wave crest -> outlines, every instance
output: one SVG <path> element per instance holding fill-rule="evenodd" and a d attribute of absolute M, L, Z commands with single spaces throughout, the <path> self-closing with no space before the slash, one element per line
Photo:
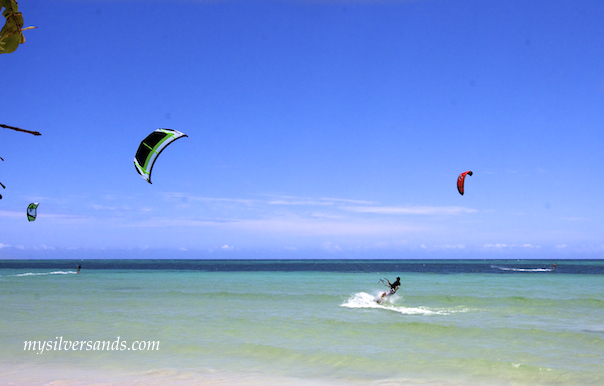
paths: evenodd
<path fill-rule="evenodd" d="M 6 275 L 9 276 L 17 277 L 26 276 L 43 276 L 48 275 L 67 274 L 75 274 L 78 272 L 72 271 L 52 271 L 54 272 L 38 273 L 27 273 L 11 275 Z"/>
<path fill-rule="evenodd" d="M 377 296 L 372 295 L 364 292 L 360 292 L 354 294 L 341 305 L 342 307 L 353 308 L 367 308 L 382 309 L 397 312 L 406 315 L 448 315 L 455 312 L 464 312 L 468 310 L 432 309 L 425 307 L 414 307 L 396 306 L 395 303 L 401 297 L 396 295 L 389 297 L 381 304 L 376 303 Z"/>

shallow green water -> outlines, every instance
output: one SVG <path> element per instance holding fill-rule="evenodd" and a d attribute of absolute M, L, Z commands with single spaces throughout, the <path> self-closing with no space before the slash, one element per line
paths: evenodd
<path fill-rule="evenodd" d="M 418 383 L 527 385 L 604 384 L 604 280 L 601 275 L 571 274 L 566 275 L 465 273 L 457 274 L 379 272 L 214 272 L 159 270 L 86 270 L 78 276 L 68 269 L 0 269 L 0 299 L 2 306 L 0 322 L 0 361 L 9 366 L 30 365 L 40 368 L 90 369 L 141 374 L 147 371 L 235 371 L 286 376 L 299 379 L 354 382 L 402 379 Z M 23 349 L 25 341 L 97 341 L 115 341 L 119 335 L 121 341 L 160 341 L 160 351 L 51 350 L 40 353 Z M 385 276 L 392 279 L 397 275 L 401 276 L 402 287 L 392 300 L 380 306 L 372 300 L 383 288 L 377 280 Z"/>

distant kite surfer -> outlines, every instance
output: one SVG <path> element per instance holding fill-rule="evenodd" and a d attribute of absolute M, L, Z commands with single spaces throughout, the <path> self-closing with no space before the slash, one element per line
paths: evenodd
<path fill-rule="evenodd" d="M 81 265 L 82 264 L 78 265 L 77 272 L 75 273 L 79 274 L 81 269 Z"/>
<path fill-rule="evenodd" d="M 390 281 L 386 279 L 390 288 L 388 291 L 384 292 L 378 300 L 375 300 L 379 303 L 380 303 L 388 296 L 390 296 L 396 293 L 399 288 L 401 284 L 400 281 L 400 277 L 397 277 L 395 282 L 391 283 Z"/>
<path fill-rule="evenodd" d="M 556 268 L 557 265 L 558 264 L 554 263 L 551 269 L 551 271 L 554 271 Z"/>

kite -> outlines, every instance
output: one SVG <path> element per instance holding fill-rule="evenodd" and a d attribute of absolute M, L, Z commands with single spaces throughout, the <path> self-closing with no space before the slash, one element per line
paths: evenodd
<path fill-rule="evenodd" d="M 32 203 L 28 205 L 27 210 L 27 217 L 30 222 L 35 220 L 37 216 L 37 208 L 39 204 L 40 203 Z"/>
<path fill-rule="evenodd" d="M 179 131 L 170 129 L 157 129 L 144 139 L 139 146 L 134 159 L 134 164 L 137 171 L 147 182 L 151 183 L 151 172 L 157 157 L 169 144 L 182 137 L 187 137 L 187 135 Z"/>
<path fill-rule="evenodd" d="M 472 176 L 473 174 L 473 172 L 471 171 L 467 171 L 460 174 L 457 180 L 457 188 L 460 194 L 463 195 L 464 193 L 464 184 L 466 175 Z"/>

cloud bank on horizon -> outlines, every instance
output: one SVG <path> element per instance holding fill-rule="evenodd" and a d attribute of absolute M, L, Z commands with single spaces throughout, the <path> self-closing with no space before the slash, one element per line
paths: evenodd
<path fill-rule="evenodd" d="M 251 250 L 265 250 L 273 252 L 320 251 L 343 257 L 348 253 L 390 251 L 411 257 L 418 252 L 431 252 L 436 255 L 444 252 L 493 253 L 530 253 L 535 254 L 556 252 L 593 254 L 604 251 L 604 247 L 586 248 L 582 238 L 586 235 L 571 231 L 576 222 L 565 221 L 569 230 L 563 238 L 559 231 L 527 233 L 528 227 L 518 226 L 527 215 L 452 206 L 381 206 L 378 202 L 366 200 L 266 195 L 255 198 L 218 198 L 188 195 L 183 193 L 152 193 L 149 199 L 163 203 L 159 207 L 148 204 L 135 195 L 127 197 L 108 195 L 100 199 L 103 203 L 99 204 L 80 199 L 67 200 L 75 213 L 88 214 L 42 213 L 38 215 L 39 228 L 28 227 L 22 220 L 24 213 L 0 211 L 0 218 L 11 227 L 13 244 L 1 244 L 5 252 L 11 248 L 34 251 L 77 249 L 166 249 L 177 251 L 245 252 Z M 488 231 L 482 227 L 494 218 L 502 224 L 498 230 Z M 95 238 L 82 238 L 81 234 L 94 234 Z M 559 244 L 562 238 L 573 247 L 567 249 L 568 244 Z M 53 199 L 48 199 L 48 206 L 52 206 Z M 582 237 L 573 239 L 573 233 Z"/>

